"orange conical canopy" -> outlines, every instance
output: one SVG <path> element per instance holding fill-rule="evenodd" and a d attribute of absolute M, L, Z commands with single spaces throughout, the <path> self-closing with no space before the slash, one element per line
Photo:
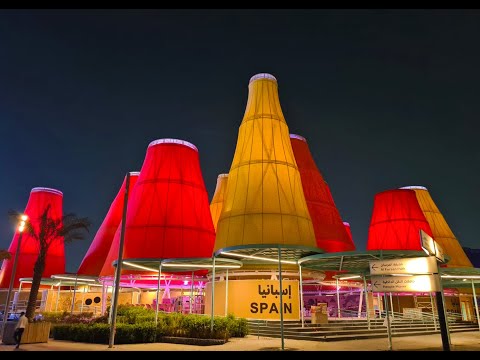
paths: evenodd
<path fill-rule="evenodd" d="M 434 240 L 440 244 L 444 251 L 450 258 L 449 262 L 445 265 L 448 267 L 474 267 L 465 253 L 462 247 L 450 228 L 445 219 L 431 197 L 426 187 L 420 186 L 408 186 L 401 189 L 411 189 L 415 192 L 418 202 L 431 228 Z"/>
<path fill-rule="evenodd" d="M 300 176 L 290 142 L 288 127 L 282 112 L 279 100 L 277 82 L 273 75 L 262 73 L 250 78 L 248 99 L 244 116 L 239 129 L 235 152 L 229 173 L 223 208 L 218 223 L 214 251 L 234 246 L 268 244 L 316 247 L 315 235 L 302 188 Z"/>
<path fill-rule="evenodd" d="M 217 229 L 217 225 L 223 205 L 228 179 L 228 174 L 218 174 L 217 181 L 215 191 L 210 205 L 210 209 L 215 230 Z"/>
<path fill-rule="evenodd" d="M 290 138 L 295 158 L 301 177 L 303 190 L 310 215 L 312 219 L 316 240 L 317 246 L 327 252 L 339 252 L 356 250 L 346 231 L 339 212 L 335 204 L 329 188 L 318 168 L 315 163 L 305 138 L 299 135 L 294 134 L 290 134 Z"/>

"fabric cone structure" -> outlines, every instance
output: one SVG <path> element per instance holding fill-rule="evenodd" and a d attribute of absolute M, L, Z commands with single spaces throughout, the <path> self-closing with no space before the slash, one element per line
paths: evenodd
<path fill-rule="evenodd" d="M 28 217 L 33 227 L 38 231 L 38 227 L 40 223 L 40 217 L 47 207 L 50 206 L 48 216 L 53 219 L 61 219 L 63 216 L 63 194 L 60 190 L 42 187 L 36 187 L 31 190 L 30 196 L 24 212 Z M 40 248 L 38 241 L 26 232 L 23 232 L 13 287 L 19 287 L 19 278 L 33 277 L 33 268 L 39 254 Z M 58 237 L 52 241 L 46 256 L 45 267 L 43 277 L 49 277 L 55 274 L 61 274 L 65 273 L 65 257 L 63 237 Z M 8 250 L 12 255 L 10 260 L 5 260 L 0 271 L 0 288 L 9 288 L 13 264 L 18 245 L 19 233 L 16 232 Z"/>
<path fill-rule="evenodd" d="M 420 186 L 407 186 L 400 189 L 409 189 L 415 192 L 419 204 L 429 224 L 432 231 L 434 240 L 439 243 L 443 250 L 450 258 L 445 267 L 473 267 L 473 265 L 447 223 L 444 217 L 434 202 L 426 187 Z"/>
<path fill-rule="evenodd" d="M 354 244 L 352 235 L 351 230 L 350 224 L 347 222 L 343 222 L 343 224 L 348 235 L 350 243 L 353 248 L 352 250 L 356 250 L 355 244 Z"/>
<path fill-rule="evenodd" d="M 228 179 L 228 174 L 220 174 L 217 178 L 216 188 L 210 205 L 210 209 L 213 223 L 215 230 L 215 232 L 217 228 L 218 220 L 220 216 L 224 201 L 225 193 L 227 185 Z"/>
<path fill-rule="evenodd" d="M 194 145 L 184 140 L 172 139 L 161 139 L 150 142 L 149 147 L 136 184 L 131 193 L 127 208 L 127 217 L 125 230 L 124 259 L 156 258 L 154 259 L 211 257 L 215 236 L 215 232 L 209 207 L 208 195 L 201 171 L 198 150 Z M 110 266 L 112 261 L 117 259 L 121 225 L 120 224 L 108 255 L 105 265 Z M 112 274 L 115 269 L 111 268 Z"/>
<path fill-rule="evenodd" d="M 396 189 L 380 192 L 375 195 L 372 215 L 368 235 L 367 250 L 415 250 L 422 251 L 420 237 L 420 229 L 432 237 L 432 231 L 419 205 L 414 191 L 406 189 Z"/>
<path fill-rule="evenodd" d="M 290 134 L 290 138 L 295 158 L 301 178 L 304 195 L 313 224 L 317 246 L 327 252 L 333 252 L 354 251 L 355 247 L 352 242 L 347 233 L 339 212 L 335 204 L 329 188 L 327 184 L 316 165 L 305 138 L 299 135 L 294 134 Z"/>
<path fill-rule="evenodd" d="M 84 275 L 99 276 L 108 254 L 117 229 L 121 221 L 122 217 L 126 183 L 126 177 L 125 177 L 120 189 L 110 207 L 104 220 L 98 230 L 83 260 L 78 269 L 77 274 Z M 129 197 L 134 186 L 139 176 L 139 172 L 130 172 Z"/>
<path fill-rule="evenodd" d="M 265 73 L 255 75 L 250 79 L 248 99 L 244 116 L 239 130 L 235 152 L 229 173 L 223 208 L 218 223 L 214 251 L 234 246 L 268 244 L 305 246 L 316 248 L 315 234 L 303 192 L 301 180 L 289 138 L 289 130 L 280 105 L 277 82 L 274 76 Z"/>

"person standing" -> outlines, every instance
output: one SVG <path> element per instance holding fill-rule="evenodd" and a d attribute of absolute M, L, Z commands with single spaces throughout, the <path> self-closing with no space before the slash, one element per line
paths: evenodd
<path fill-rule="evenodd" d="M 28 318 L 25 316 L 25 312 L 22 311 L 16 325 L 14 333 L 14 339 L 16 343 L 16 348 L 18 349 L 20 345 L 21 339 L 26 326 L 27 326 L 28 322 Z"/>

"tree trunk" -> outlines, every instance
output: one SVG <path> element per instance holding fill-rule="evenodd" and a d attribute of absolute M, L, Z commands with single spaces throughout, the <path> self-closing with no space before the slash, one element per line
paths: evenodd
<path fill-rule="evenodd" d="M 26 312 L 26 316 L 31 322 L 35 315 L 37 297 L 39 290 L 43 273 L 45 268 L 46 252 L 42 249 L 41 249 L 38 257 L 35 263 L 31 287 L 27 307 Z"/>

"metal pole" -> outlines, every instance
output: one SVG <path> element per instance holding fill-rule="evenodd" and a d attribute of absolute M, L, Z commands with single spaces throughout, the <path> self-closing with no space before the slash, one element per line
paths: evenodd
<path fill-rule="evenodd" d="M 281 336 L 281 346 L 283 351 L 284 349 L 284 326 L 283 321 L 284 323 L 283 310 L 283 295 L 282 290 L 283 292 L 282 285 L 282 275 L 281 254 L 281 249 L 279 245 L 278 250 L 278 260 L 279 278 L 280 306 Z"/>
<path fill-rule="evenodd" d="M 213 332 L 214 320 L 214 293 L 215 275 L 215 254 L 213 257 L 212 282 L 211 287 L 211 332 Z"/>
<path fill-rule="evenodd" d="M 7 322 L 9 305 L 10 303 L 11 292 L 12 292 L 15 279 L 17 265 L 20 252 L 21 245 L 21 241 L 23 236 L 23 232 L 20 232 L 15 253 L 11 276 L 10 278 L 9 289 L 8 289 L 6 301 L 5 308 L 3 316 L 2 333 L 2 338 L 4 333 L 6 324 Z"/>
<path fill-rule="evenodd" d="M 370 320 L 368 294 L 368 287 L 367 287 L 365 275 L 363 275 L 364 289 L 365 299 L 366 311 L 366 315 L 368 327 L 368 330 L 370 330 Z M 373 297 L 373 293 L 372 291 L 372 295 Z"/>
<path fill-rule="evenodd" d="M 448 314 L 445 309 L 445 303 L 444 299 L 443 292 L 442 280 L 440 274 L 435 274 L 439 277 L 440 291 L 435 292 L 436 301 L 439 320 L 440 329 L 441 333 L 443 350 L 446 351 L 450 351 L 450 338 L 448 326 Z"/>
<path fill-rule="evenodd" d="M 437 330 L 437 324 L 434 309 L 435 311 L 434 304 L 432 294 L 433 293 L 429 292 L 430 298 L 432 309 L 432 314 L 434 325 L 434 329 Z"/>
<path fill-rule="evenodd" d="M 336 289 L 337 305 L 337 318 L 340 318 L 341 316 L 340 302 L 339 291 L 339 283 L 337 278 L 336 280 Z"/>
<path fill-rule="evenodd" d="M 125 235 L 126 220 L 127 214 L 127 209 L 129 189 L 130 177 L 130 172 L 128 172 L 126 176 L 126 184 L 124 198 L 122 220 L 119 249 L 118 254 L 117 265 L 115 271 L 115 287 L 114 291 L 112 304 L 111 309 L 111 314 L 112 314 L 110 327 L 109 342 L 109 348 L 112 348 L 114 344 L 114 340 L 116 329 L 116 317 L 118 301 L 119 294 L 120 280 L 122 267 L 123 257 L 123 251 Z"/>
<path fill-rule="evenodd" d="M 55 307 L 55 312 L 58 311 L 58 305 L 60 294 L 61 285 L 61 281 L 59 281 L 57 289 L 57 295 Z"/>
<path fill-rule="evenodd" d="M 195 314 L 196 312 L 196 298 L 194 294 L 195 294 L 194 279 L 194 271 L 192 271 L 192 303 L 191 307 L 194 307 Z"/>
<path fill-rule="evenodd" d="M 162 270 L 162 265 L 160 260 L 159 265 L 159 269 L 157 286 L 156 299 L 156 303 L 155 320 L 155 324 L 159 323 L 158 322 L 159 301 L 160 283 L 161 274 Z"/>
<path fill-rule="evenodd" d="M 226 279 L 225 302 L 225 316 L 229 315 L 228 314 L 228 279 L 228 268 L 226 271 Z"/>
<path fill-rule="evenodd" d="M 380 310 L 382 310 L 380 306 L 381 306 L 381 300 L 380 293 L 377 293 L 377 300 L 379 313 L 379 317 L 381 320 L 382 316 L 382 311 Z M 373 286 L 372 288 L 372 296 L 373 294 Z"/>
<path fill-rule="evenodd" d="M 386 311 L 387 330 L 388 340 L 389 344 L 388 346 L 388 350 L 392 350 L 392 339 L 389 312 L 389 305 L 387 295 L 385 291 L 384 296 L 384 304 Z"/>
<path fill-rule="evenodd" d="M 359 304 L 358 308 L 358 312 L 357 317 L 360 318 L 361 318 L 361 314 L 363 303 L 363 289 L 360 289 Z"/>
<path fill-rule="evenodd" d="M 18 304 L 20 301 L 20 296 L 23 283 L 24 282 L 20 281 L 19 286 L 19 288 L 16 294 L 17 295 L 14 295 L 13 305 L 14 309 L 18 309 Z"/>
<path fill-rule="evenodd" d="M 102 285 L 102 289 L 101 306 L 101 315 L 103 316 L 105 312 L 106 298 L 107 294 L 106 296 L 105 282 L 103 280 Z"/>
<path fill-rule="evenodd" d="M 21 292 L 23 283 L 24 282 L 20 281 L 18 292 L 17 298 L 15 302 L 15 308 L 18 308 L 18 304 L 20 301 Z"/>
<path fill-rule="evenodd" d="M 77 284 L 78 274 L 76 274 L 75 279 L 73 293 L 72 299 L 71 312 L 70 314 L 72 314 L 74 310 L 75 302 L 76 290 Z"/>
<path fill-rule="evenodd" d="M 299 275 L 300 285 L 299 283 L 300 291 L 299 290 L 300 298 L 301 316 L 302 329 L 304 326 L 304 309 L 303 290 L 303 280 L 302 267 L 300 263 L 299 265 Z"/>
<path fill-rule="evenodd" d="M 392 315 L 392 320 L 394 317 L 394 311 L 392 294 L 391 291 L 389 295 L 390 299 L 390 304 Z"/>
<path fill-rule="evenodd" d="M 194 287 L 193 282 L 194 271 L 192 271 L 191 280 L 191 285 L 190 302 L 190 307 L 189 311 L 191 315 L 192 312 L 193 304 L 194 295 L 193 297 L 193 291 Z"/>
<path fill-rule="evenodd" d="M 479 327 L 479 331 L 480 329 L 480 320 L 479 313 L 478 304 L 476 296 L 475 288 L 474 284 L 474 280 L 473 279 L 471 280 L 473 296 L 475 308 L 477 320 L 477 323 Z"/>

